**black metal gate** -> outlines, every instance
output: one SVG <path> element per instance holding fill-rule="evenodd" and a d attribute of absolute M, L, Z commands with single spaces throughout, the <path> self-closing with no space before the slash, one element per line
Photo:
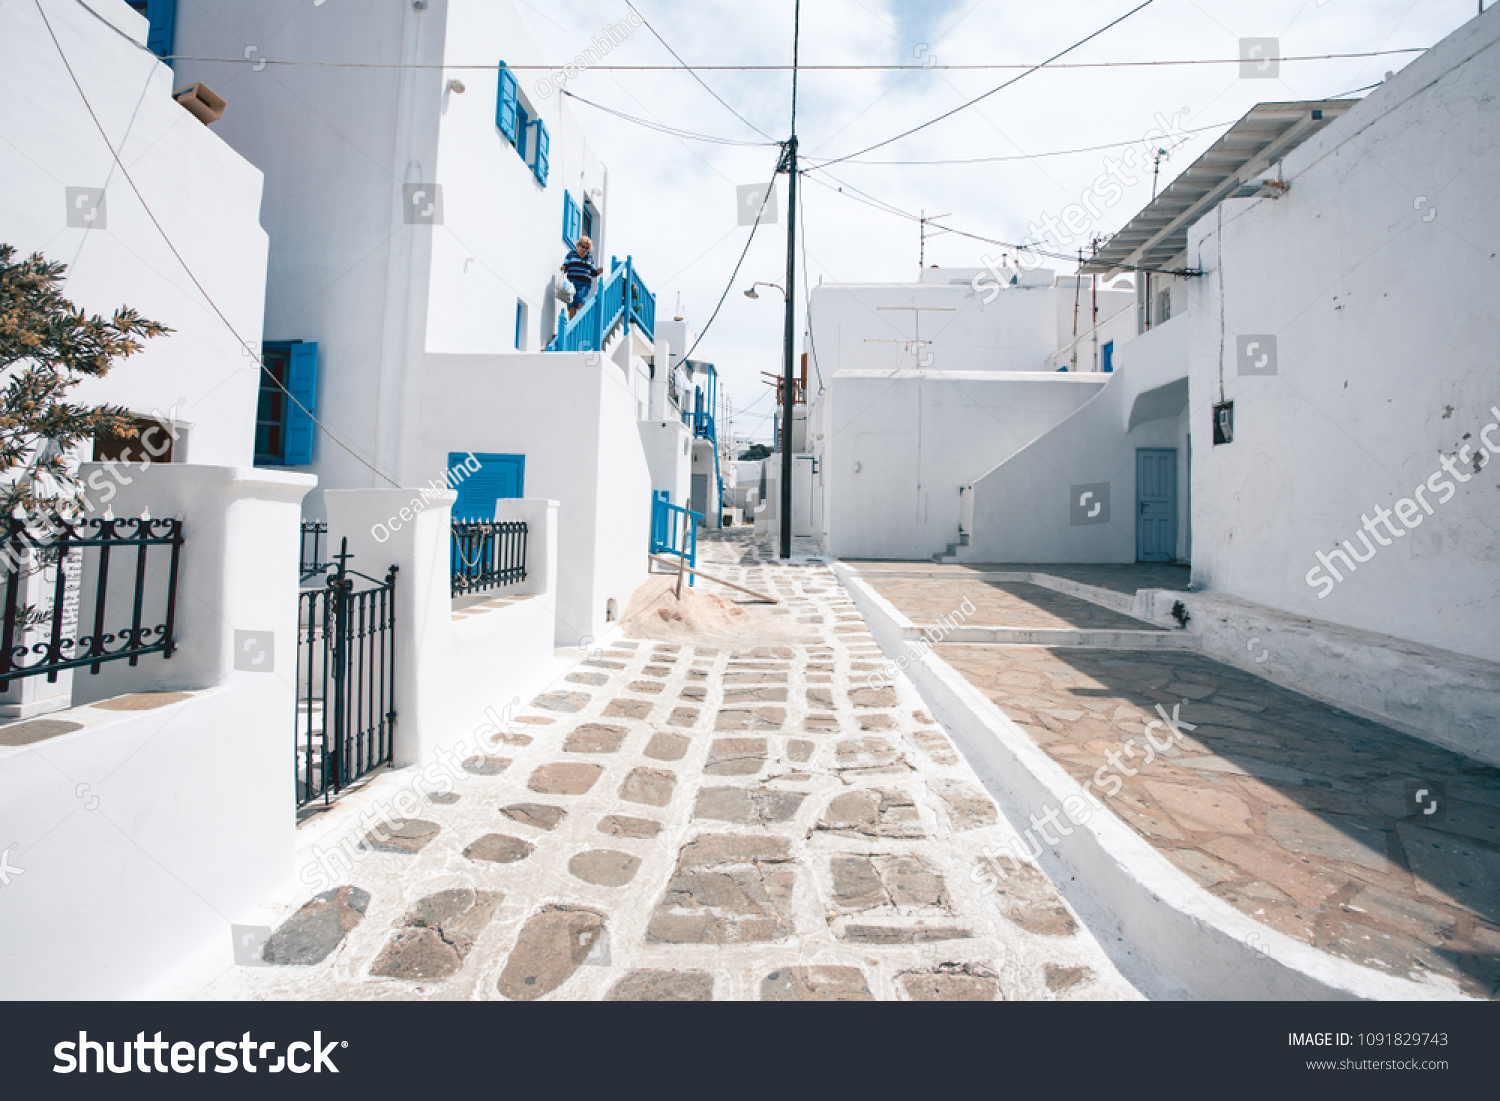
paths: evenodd
<path fill-rule="evenodd" d="M 321 796 L 327 803 L 333 794 L 391 760 L 396 716 L 394 687 L 395 587 L 398 568 L 392 565 L 383 581 L 348 569 L 347 539 L 343 540 L 324 587 L 300 591 L 297 675 L 297 708 L 295 734 L 297 805 L 301 809 Z"/>

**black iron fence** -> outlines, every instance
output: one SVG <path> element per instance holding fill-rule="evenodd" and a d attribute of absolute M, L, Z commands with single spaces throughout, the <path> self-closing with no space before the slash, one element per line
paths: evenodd
<path fill-rule="evenodd" d="M 521 521 L 455 521 L 451 525 L 451 592 L 454 597 L 481 592 L 524 581 L 526 576 L 528 524 Z"/>
<path fill-rule="evenodd" d="M 134 667 L 142 657 L 156 652 L 169 659 L 174 650 L 176 592 L 183 535 L 180 519 L 119 518 L 52 523 L 39 532 L 20 518 L 10 518 L 0 535 L 0 567 L 5 573 L 5 611 L 0 643 L 0 692 L 8 689 L 12 680 L 44 674 L 54 683 L 61 671 L 86 667 L 95 675 L 107 661 L 127 660 Z"/>
<path fill-rule="evenodd" d="M 299 809 L 321 797 L 327 802 L 333 794 L 392 759 L 396 715 L 394 685 L 395 587 L 398 568 L 392 565 L 382 581 L 349 569 L 346 538 L 323 588 L 300 591 L 295 738 L 297 801 Z"/>
<path fill-rule="evenodd" d="M 325 558 L 325 540 L 327 532 L 327 523 L 319 521 L 302 521 L 301 526 L 301 544 L 299 574 L 305 576 L 322 571 L 328 567 L 329 563 Z"/>

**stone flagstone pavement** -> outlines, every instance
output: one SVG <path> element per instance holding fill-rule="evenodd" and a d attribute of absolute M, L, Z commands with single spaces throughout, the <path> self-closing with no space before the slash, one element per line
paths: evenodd
<path fill-rule="evenodd" d="M 1096 782 L 1112 811 L 1204 889 L 1272 928 L 1339 958 L 1403 978 L 1436 981 L 1476 998 L 1500 997 L 1500 770 L 1364 719 L 1196 653 L 1058 646 L 942 644 L 935 652 L 992 701 L 1080 784 Z M 921 580 L 885 579 L 874 569 L 864 579 L 918 626 L 934 626 L 964 598 L 977 610 L 965 624 L 998 627 L 1153 627 L 1084 600 L 1032 585 L 953 576 Z M 1144 724 L 1168 712 L 1182 724 L 1174 739 L 1148 748 Z M 1106 567 L 1079 567 L 1074 580 Z"/>
<path fill-rule="evenodd" d="M 829 569 L 814 559 L 779 565 L 770 550 L 728 533 L 702 544 L 702 569 L 783 600 L 777 611 L 808 630 L 806 642 L 724 651 L 625 639 L 584 661 L 516 717 L 509 742 L 474 760 L 451 792 L 431 791 L 419 816 L 369 838 L 353 870 L 282 923 L 262 950 L 266 966 L 237 967 L 203 991 L 202 998 L 304 999 L 913 1000 L 1116 999 L 1141 997 L 1040 870 L 1010 876 L 999 891 L 985 891 L 971 876 L 985 848 L 1007 846 L 1016 835 L 906 682 L 872 689 L 865 681 L 883 660 L 855 608 Z M 416 781 L 416 770 L 383 778 Z"/>

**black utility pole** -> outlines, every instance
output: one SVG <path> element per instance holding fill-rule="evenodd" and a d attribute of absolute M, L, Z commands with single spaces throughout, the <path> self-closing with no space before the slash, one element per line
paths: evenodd
<path fill-rule="evenodd" d="M 781 441 L 782 451 L 780 532 L 779 556 L 782 560 L 791 558 L 792 528 L 793 429 L 795 418 L 794 346 L 795 330 L 795 264 L 797 197 L 797 143 L 795 124 L 798 48 L 800 29 L 800 0 L 796 2 L 794 13 L 794 47 L 791 106 L 791 135 L 785 146 L 782 167 L 788 174 L 788 233 L 784 346 L 783 396 Z"/>

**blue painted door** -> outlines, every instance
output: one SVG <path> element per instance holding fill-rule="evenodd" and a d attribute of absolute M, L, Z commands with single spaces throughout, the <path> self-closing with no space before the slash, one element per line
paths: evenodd
<path fill-rule="evenodd" d="M 450 453 L 448 464 L 450 474 L 449 481 L 458 495 L 451 514 L 456 520 L 493 520 L 496 501 L 503 499 L 512 499 L 524 496 L 525 455 L 473 453 L 464 453 Z M 480 469 L 472 469 L 476 461 Z"/>
<path fill-rule="evenodd" d="M 1177 492 L 1176 449 L 1137 449 L 1137 562 L 1169 562 L 1175 559 L 1177 538 Z"/>

